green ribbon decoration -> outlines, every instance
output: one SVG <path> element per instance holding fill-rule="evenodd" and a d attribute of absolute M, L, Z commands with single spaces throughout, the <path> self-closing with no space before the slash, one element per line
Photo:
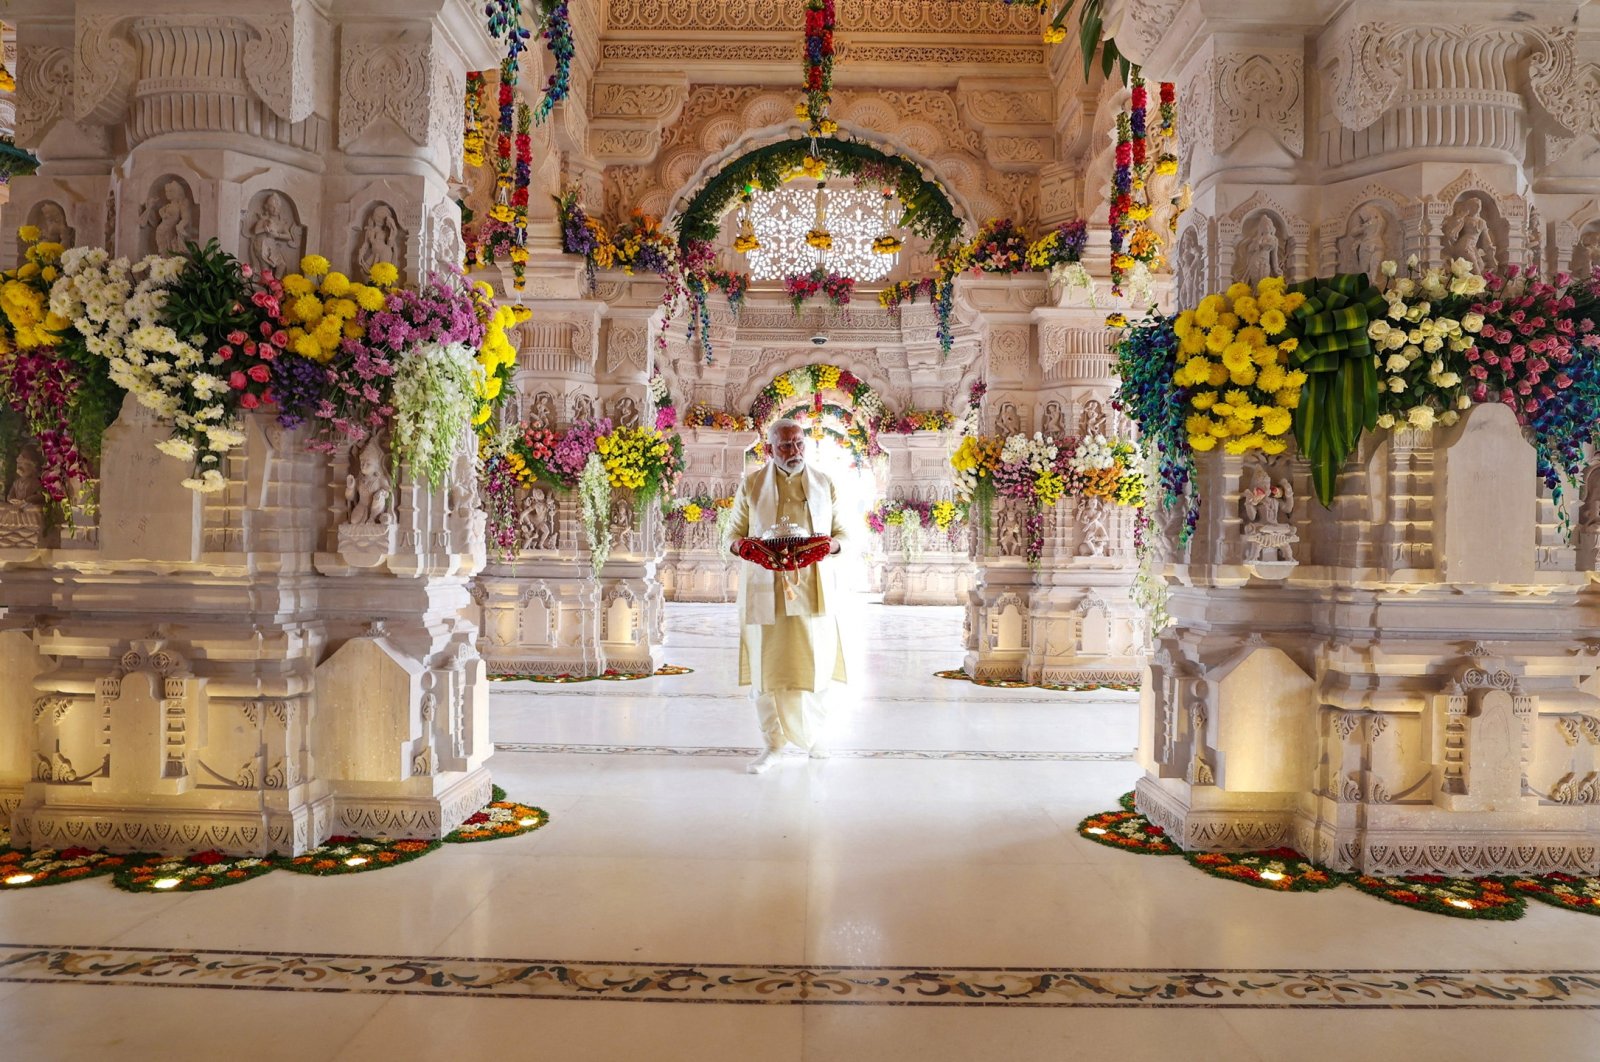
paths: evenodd
<path fill-rule="evenodd" d="M 1305 301 L 1292 313 L 1287 333 L 1300 341 L 1290 361 L 1308 375 L 1294 419 L 1294 432 L 1301 451 L 1311 465 L 1314 493 L 1325 507 L 1331 507 L 1338 471 L 1358 443 L 1361 432 L 1376 427 L 1378 392 L 1376 354 L 1367 333 L 1370 321 L 1385 315 L 1387 302 L 1365 273 L 1345 273 L 1327 279 L 1307 280 L 1288 286 L 1287 291 L 1305 295 Z"/>

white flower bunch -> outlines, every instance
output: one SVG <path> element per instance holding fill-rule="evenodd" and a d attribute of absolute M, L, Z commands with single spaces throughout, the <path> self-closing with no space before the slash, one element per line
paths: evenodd
<path fill-rule="evenodd" d="M 223 400 L 229 390 L 227 381 L 212 371 L 220 362 L 197 344 L 160 322 L 169 292 L 186 267 L 184 258 L 151 255 L 133 265 L 125 258 L 112 259 L 102 247 L 76 247 L 62 255 L 62 273 L 50 290 L 49 309 L 72 323 L 89 352 L 107 359 L 110 379 L 173 428 L 173 437 L 157 445 L 162 452 L 194 464 L 197 474 L 182 481 L 187 488 L 202 492 L 219 491 L 227 485 L 221 469 L 226 452 L 243 443 L 245 435 L 225 421 Z"/>
<path fill-rule="evenodd" d="M 1409 276 L 1396 276 L 1399 267 L 1393 262 L 1382 263 L 1381 274 L 1392 279 L 1383 294 L 1388 305 L 1385 316 L 1369 322 L 1368 332 L 1378 359 L 1380 397 L 1387 409 L 1376 418 L 1379 428 L 1407 425 L 1423 429 L 1455 423 L 1470 401 L 1462 392 L 1463 378 L 1455 369 L 1461 364 L 1459 356 L 1472 347 L 1484 322 L 1480 315 L 1470 313 L 1454 316 L 1466 298 L 1486 290 L 1486 280 L 1464 259 L 1455 259 L 1447 269 L 1420 270 L 1415 255 L 1407 262 Z M 1382 394 L 1407 396 L 1403 399 L 1382 399 Z"/>
<path fill-rule="evenodd" d="M 648 383 L 650 398 L 653 405 L 660 408 L 670 404 L 670 393 L 666 381 L 660 373 L 656 372 L 649 378 Z"/>
<path fill-rule="evenodd" d="M 1058 455 L 1058 449 L 1055 443 L 1037 431 L 1031 437 L 1020 433 L 1007 437 L 1002 447 L 1001 464 L 1024 464 L 1033 472 L 1040 473 L 1051 469 Z"/>
<path fill-rule="evenodd" d="M 1116 462 L 1116 455 L 1111 442 L 1102 433 L 1081 438 L 1069 463 L 1073 471 L 1084 472 L 1100 471 L 1111 468 Z"/>
<path fill-rule="evenodd" d="M 393 387 L 394 418 L 391 436 L 396 460 L 410 467 L 414 475 L 426 477 L 433 488 L 438 489 L 451 466 L 460 434 L 476 406 L 476 395 L 484 373 L 473 349 L 465 344 L 440 345 L 432 343 L 414 346 L 397 362 Z"/>

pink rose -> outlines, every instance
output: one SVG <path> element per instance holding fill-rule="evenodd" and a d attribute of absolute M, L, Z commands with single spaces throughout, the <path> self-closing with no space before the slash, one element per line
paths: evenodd
<path fill-rule="evenodd" d="M 247 263 L 241 263 L 240 266 L 242 276 L 246 278 L 252 277 L 254 272 L 253 268 Z"/>
<path fill-rule="evenodd" d="M 246 334 L 241 330 L 235 329 L 228 334 L 227 339 L 228 343 L 236 345 L 245 343 L 247 338 Z"/>
<path fill-rule="evenodd" d="M 265 361 L 270 361 L 274 359 L 278 352 L 277 348 L 270 344 L 264 342 L 256 348 L 256 356 Z"/>
<path fill-rule="evenodd" d="M 287 332 L 281 329 L 273 332 L 271 340 L 274 345 L 280 348 L 286 348 L 289 343 L 289 336 Z"/>
<path fill-rule="evenodd" d="M 240 401 L 241 406 L 246 409 L 256 409 L 261 402 L 256 395 L 247 391 L 241 396 Z"/>
<path fill-rule="evenodd" d="M 230 346 L 224 345 L 218 349 L 217 354 L 220 359 L 224 361 L 230 360 L 234 352 Z"/>
<path fill-rule="evenodd" d="M 258 383 L 266 383 L 270 378 L 270 371 L 269 367 L 263 364 L 258 364 L 250 367 L 248 371 L 248 375 L 250 379 Z"/>
<path fill-rule="evenodd" d="M 242 390 L 246 388 L 248 384 L 248 379 L 244 372 L 236 371 L 229 376 L 230 384 L 233 389 Z"/>

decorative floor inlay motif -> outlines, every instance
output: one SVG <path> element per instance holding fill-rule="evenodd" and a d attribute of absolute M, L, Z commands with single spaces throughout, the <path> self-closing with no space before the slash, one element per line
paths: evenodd
<path fill-rule="evenodd" d="M 829 759 L 975 760 L 1074 762 L 1124 762 L 1132 760 L 1134 752 L 1093 751 L 977 750 L 882 749 L 830 749 Z M 623 755 L 748 758 L 758 755 L 762 750 L 756 747 L 635 745 L 496 742 L 496 752 L 587 755 Z M 805 758 L 803 753 L 793 752 L 786 758 Z"/>
<path fill-rule="evenodd" d="M 1322 1008 L 1600 1010 L 1600 970 L 1225 970 L 964 968 L 928 967 L 676 965 L 322 954 L 253 951 L 0 944 L 0 983 L 126 985 L 486 998 L 791 1005 L 874 1005 L 1321 1009 Z"/>

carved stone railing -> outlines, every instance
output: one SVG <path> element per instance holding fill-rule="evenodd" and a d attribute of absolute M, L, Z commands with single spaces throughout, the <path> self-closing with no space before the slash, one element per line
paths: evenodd
<path fill-rule="evenodd" d="M 1476 406 L 1453 428 L 1369 435 L 1345 468 L 1332 511 L 1309 499 L 1307 468 L 1287 454 L 1275 459 L 1199 455 L 1197 485 L 1204 503 L 1194 538 L 1180 550 L 1170 530 L 1162 533 L 1172 625 L 1156 640 L 1141 755 L 1149 774 L 1138 784 L 1138 807 L 1186 848 L 1235 851 L 1287 844 L 1328 865 L 1377 873 L 1487 874 L 1552 871 L 1594 874 L 1600 867 L 1600 704 L 1593 691 L 1600 665 L 1593 572 L 1538 546 L 1549 500 L 1540 498 L 1533 454 L 1506 407 Z"/>
<path fill-rule="evenodd" d="M 469 580 L 484 563 L 483 515 L 476 507 L 473 441 L 464 430 L 454 468 L 440 489 L 391 480 L 386 449 L 321 456 L 265 414 L 246 417 L 247 442 L 228 458 L 226 490 L 201 496 L 181 486 L 186 466 L 153 448 L 168 433 L 130 399 L 106 438 L 101 470 L 98 530 L 25 541 L 14 518 L 0 553 L 0 596 L 8 606 L 0 622 L 0 802 L 17 845 L 171 852 L 217 849 L 237 854 L 299 853 L 336 833 L 440 838 L 490 797 L 487 683 L 474 625 L 461 619 Z"/>

